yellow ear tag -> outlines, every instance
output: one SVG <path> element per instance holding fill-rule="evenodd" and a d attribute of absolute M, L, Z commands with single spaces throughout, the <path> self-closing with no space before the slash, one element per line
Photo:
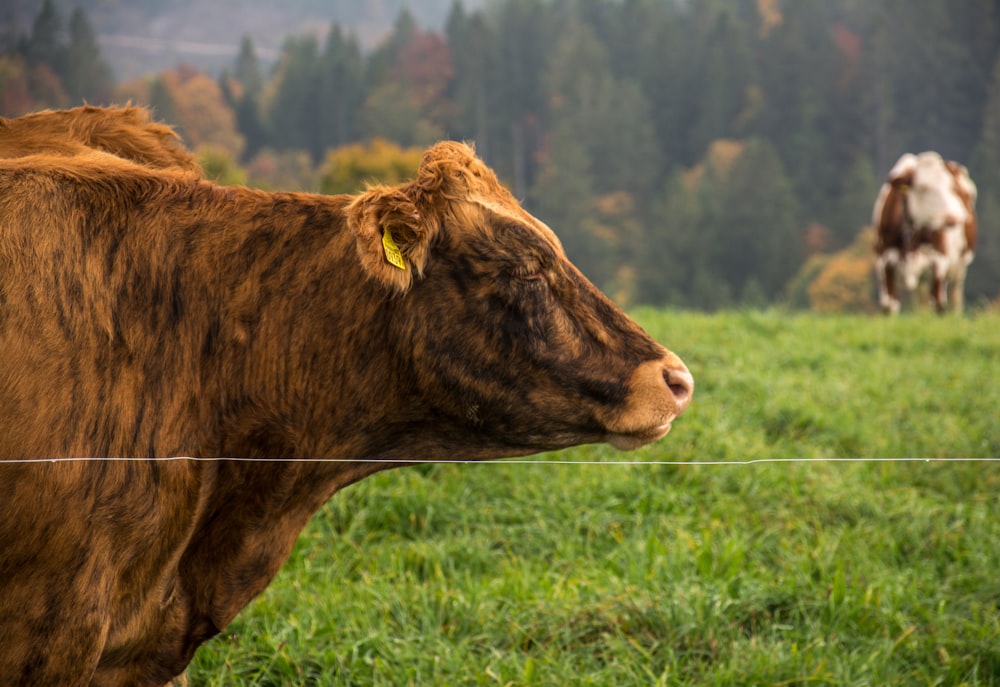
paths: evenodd
<path fill-rule="evenodd" d="M 394 266 L 402 270 L 406 270 L 406 264 L 400 250 L 396 244 L 388 227 L 383 228 L 382 243 L 387 261 Z"/>

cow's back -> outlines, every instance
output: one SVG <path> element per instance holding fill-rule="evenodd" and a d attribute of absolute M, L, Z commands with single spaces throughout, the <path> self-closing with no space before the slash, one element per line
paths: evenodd
<path fill-rule="evenodd" d="M 148 454 L 156 439 L 172 431 L 182 413 L 168 399 L 195 393 L 164 395 L 160 408 L 152 405 L 160 399 L 141 400 L 139 392 L 198 385 L 194 347 L 172 345 L 172 339 L 190 331 L 197 317 L 190 311 L 204 301 L 204 294 L 195 291 L 199 276 L 179 263 L 190 242 L 182 238 L 180 225 L 162 216 L 169 194 L 198 186 L 195 176 L 184 173 L 153 172 L 110 154 L 89 150 L 78 156 L 38 155 L 0 161 L 0 358 L 0 456 Z"/>
<path fill-rule="evenodd" d="M 171 127 L 152 121 L 146 109 L 134 107 L 101 108 L 90 106 L 83 106 L 69 110 L 44 111 L 12 119 L 0 118 L 0 158 L 14 158 L 40 154 L 50 154 L 70 156 L 86 153 L 87 149 L 100 150 L 137 163 L 160 169 L 172 169 L 200 173 L 200 167 L 195 157 L 184 145 Z"/>

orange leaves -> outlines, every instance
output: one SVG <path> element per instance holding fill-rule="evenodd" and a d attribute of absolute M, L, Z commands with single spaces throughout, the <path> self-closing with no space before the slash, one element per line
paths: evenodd
<path fill-rule="evenodd" d="M 817 311 L 829 313 L 840 312 L 874 312 L 875 308 L 872 287 L 872 231 L 870 227 L 859 233 L 854 242 L 844 250 L 832 255 L 807 287 L 808 298 L 811 308 Z"/>
<path fill-rule="evenodd" d="M 244 146 L 244 138 L 237 130 L 235 115 L 225 100 L 218 83 L 206 74 L 191 67 L 183 65 L 173 70 L 166 70 L 151 79 L 142 79 L 124 84 L 118 90 L 119 99 L 140 102 L 153 102 L 158 107 L 155 116 L 178 128 L 189 147 L 196 149 L 207 146 L 223 150 L 235 159 L 239 159 Z M 154 91 L 158 91 L 159 97 L 168 102 L 155 102 Z"/>

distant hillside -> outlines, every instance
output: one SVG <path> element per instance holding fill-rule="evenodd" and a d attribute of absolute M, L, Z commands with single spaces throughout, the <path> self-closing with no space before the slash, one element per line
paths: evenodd
<path fill-rule="evenodd" d="M 286 36 L 312 32 L 323 36 L 333 21 L 355 33 L 365 46 L 372 46 L 389 31 L 404 6 L 408 8 L 422 28 L 439 28 L 443 26 L 454 0 L 281 0 L 179 0 L 53 0 L 65 20 L 76 6 L 83 8 L 98 36 L 103 55 L 113 68 L 117 79 L 125 80 L 185 63 L 213 73 L 231 65 L 242 37 L 249 34 L 263 63 L 275 59 Z M 44 0 L 6 0 L 0 16 L 5 31 L 27 34 Z M 487 0 L 462 0 L 467 10 L 481 7 Z"/>

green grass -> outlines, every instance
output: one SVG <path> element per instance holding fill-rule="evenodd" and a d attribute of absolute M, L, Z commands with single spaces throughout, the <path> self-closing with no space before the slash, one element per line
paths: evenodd
<path fill-rule="evenodd" d="M 188 675 L 198 685 L 1000 685 L 1000 462 L 800 462 L 741 465 L 441 465 L 414 467 L 377 475 L 337 494 L 305 530 L 288 564 L 268 590 L 221 635 L 200 649 Z M 969 319 L 825 317 L 776 312 L 707 314 L 636 312 L 650 333 L 686 359 L 698 383 L 694 403 L 665 440 L 631 455 L 592 445 L 550 456 L 574 460 L 742 461 L 765 458 L 927 457 L 1000 457 L 1000 317 L 983 315 Z"/>

